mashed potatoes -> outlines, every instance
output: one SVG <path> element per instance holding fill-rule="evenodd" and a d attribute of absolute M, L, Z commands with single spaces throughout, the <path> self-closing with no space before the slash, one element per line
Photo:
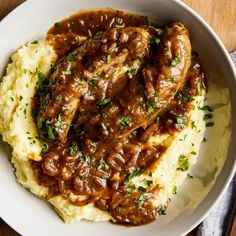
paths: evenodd
<path fill-rule="evenodd" d="M 39 133 L 31 113 L 32 109 L 31 104 L 31 100 L 34 95 L 38 80 L 37 69 L 47 74 L 56 60 L 56 55 L 52 47 L 43 40 L 30 42 L 17 51 L 12 57 L 12 62 L 8 65 L 5 78 L 4 76 L 0 86 L 0 132 L 3 136 L 3 140 L 9 143 L 13 149 L 12 154 L 12 162 L 16 170 L 16 176 L 18 181 L 36 195 L 42 198 L 47 194 L 48 189 L 39 185 L 36 180 L 29 161 L 31 159 L 37 161 L 41 159 L 40 155 L 42 144 L 39 138 Z M 203 106 L 204 94 L 199 96 L 192 102 L 195 106 L 195 109 L 191 111 L 191 121 L 186 128 L 172 136 L 166 135 L 150 137 L 149 142 L 155 145 L 163 144 L 168 147 L 161 157 L 151 177 L 145 173 L 140 176 L 134 178 L 128 183 L 143 187 L 147 179 L 160 186 L 160 190 L 156 196 L 155 202 L 156 206 L 166 206 L 173 193 L 184 180 L 188 172 L 180 168 L 181 163 L 188 163 L 187 165 L 192 166 L 196 161 L 198 151 L 205 129 L 205 123 L 203 119 L 204 112 L 197 108 Z M 60 195 L 49 200 L 49 201 L 64 220 L 67 223 L 82 219 L 86 219 L 96 221 L 106 221 L 111 219 L 110 213 L 97 209 L 91 204 L 81 207 L 70 204 L 68 200 L 63 199 Z"/>

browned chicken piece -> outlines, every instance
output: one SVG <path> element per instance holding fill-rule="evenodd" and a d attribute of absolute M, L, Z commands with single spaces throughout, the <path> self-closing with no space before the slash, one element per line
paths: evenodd
<path fill-rule="evenodd" d="M 96 138 L 103 139 L 120 138 L 129 135 L 134 130 L 141 126 L 145 127 L 153 121 L 164 109 L 182 87 L 185 83 L 185 78 L 190 64 L 191 52 L 191 48 L 189 36 L 187 29 L 182 24 L 177 22 L 170 25 L 166 30 L 164 38 L 162 42 L 161 48 L 157 54 L 153 58 L 152 64 L 146 66 L 143 70 L 143 81 L 139 79 L 139 84 L 131 85 L 126 87 L 121 96 L 118 94 L 114 100 L 104 109 L 90 120 L 85 123 L 85 132 L 90 137 L 94 138 L 96 133 Z M 127 92 L 128 96 L 124 96 Z M 106 119 L 103 118 L 105 114 Z"/>
<path fill-rule="evenodd" d="M 127 27 L 122 29 L 112 29 L 105 33 L 102 38 L 85 40 L 76 50 L 69 54 L 55 66 L 55 69 L 50 78 L 51 82 L 50 93 L 50 100 L 42 103 L 38 117 L 41 133 L 45 138 L 57 140 L 61 142 L 65 142 L 67 138 L 67 134 L 79 106 L 79 112 L 86 112 L 86 109 L 91 111 L 97 108 L 97 106 L 102 107 L 107 103 L 126 86 L 128 80 L 133 77 L 134 71 L 138 71 L 142 64 L 148 57 L 150 53 L 150 48 L 149 44 L 151 36 L 145 29 L 136 27 Z M 109 100 L 105 99 L 109 96 Z"/>

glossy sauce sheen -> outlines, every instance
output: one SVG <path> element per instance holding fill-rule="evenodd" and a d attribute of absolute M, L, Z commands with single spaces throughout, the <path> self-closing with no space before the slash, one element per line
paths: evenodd
<path fill-rule="evenodd" d="M 152 174 L 152 168 L 165 150 L 166 146 L 154 146 L 146 142 L 151 136 L 166 133 L 173 134 L 184 128 L 189 120 L 189 111 L 194 108 L 189 102 L 192 97 L 196 96 L 204 85 L 203 76 L 196 56 L 191 60 L 191 47 L 187 31 L 181 23 L 174 23 L 165 28 L 154 25 L 145 17 L 112 10 L 83 12 L 56 24 L 53 28 L 49 30 L 47 39 L 53 46 L 58 55 L 58 60 L 47 80 L 41 75 L 39 88 L 34 100 L 34 113 L 41 135 L 45 142 L 42 154 L 42 161 L 38 162 L 32 161 L 32 165 L 39 184 L 49 187 L 50 192 L 47 198 L 57 195 L 61 195 L 75 205 L 82 206 L 92 202 L 99 208 L 110 212 L 117 223 L 126 223 L 134 225 L 146 224 L 158 218 L 158 208 L 153 206 L 152 201 L 153 197 L 158 191 L 158 186 L 149 186 L 145 189 L 135 188 L 131 191 L 128 182 L 133 176 L 137 176 L 144 172 Z M 78 195 L 77 200 L 71 199 L 70 193 Z M 186 120 L 185 124 L 178 124 L 178 118 Z"/>

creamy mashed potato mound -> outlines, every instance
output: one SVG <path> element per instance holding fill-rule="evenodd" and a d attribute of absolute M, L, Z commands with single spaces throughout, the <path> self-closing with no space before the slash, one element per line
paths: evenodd
<path fill-rule="evenodd" d="M 42 146 L 37 127 L 31 113 L 32 110 L 31 101 L 35 93 L 38 81 L 37 69 L 47 75 L 51 67 L 56 62 L 56 55 L 52 47 L 45 40 L 29 42 L 21 48 L 12 56 L 11 61 L 7 67 L 6 75 L 2 79 L 0 86 L 0 132 L 3 136 L 3 140 L 10 144 L 12 148 L 12 162 L 15 168 L 15 172 L 18 182 L 36 195 L 42 198 L 44 198 L 48 192 L 47 188 L 39 185 L 37 182 L 30 164 L 30 160 L 41 160 L 40 154 Z M 202 141 L 205 129 L 205 123 L 203 119 L 204 112 L 197 108 L 203 106 L 204 98 L 204 94 L 197 96 L 192 103 L 195 105 L 195 109 L 190 112 L 191 122 L 181 131 L 172 136 L 168 135 L 156 136 L 151 137 L 148 141 L 154 145 L 164 144 L 168 149 L 163 153 L 155 167 L 151 177 L 146 173 L 132 179 L 129 183 L 138 186 L 144 186 L 144 179 L 152 180 L 154 185 L 159 184 L 160 190 L 156 196 L 155 201 L 155 206 L 166 206 L 173 193 L 173 188 L 178 188 L 186 178 L 188 171 L 184 171 L 178 170 L 179 158 L 182 154 L 188 161 L 191 167 L 196 161 L 199 148 Z M 76 220 L 85 219 L 95 221 L 107 221 L 111 219 L 110 214 L 97 208 L 92 204 L 80 207 L 71 204 L 60 196 L 56 196 L 48 200 L 67 224 Z"/>

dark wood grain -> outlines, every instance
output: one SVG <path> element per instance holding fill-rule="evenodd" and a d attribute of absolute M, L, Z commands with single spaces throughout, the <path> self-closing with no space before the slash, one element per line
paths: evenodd
<path fill-rule="evenodd" d="M 228 50 L 232 50 L 236 48 L 236 0 L 209 0 L 206 5 L 206 0 L 184 0 L 187 4 L 195 9 L 199 14 L 203 16 L 219 35 L 222 39 Z M 5 16 L 18 5 L 24 1 L 22 0 L 0 0 L 0 20 Z M 5 222 L 0 219 L 0 236 L 19 236 L 19 234 L 9 227 Z M 194 229 L 188 236 L 195 236 L 198 229 Z M 234 226 L 236 229 L 236 222 Z"/>

